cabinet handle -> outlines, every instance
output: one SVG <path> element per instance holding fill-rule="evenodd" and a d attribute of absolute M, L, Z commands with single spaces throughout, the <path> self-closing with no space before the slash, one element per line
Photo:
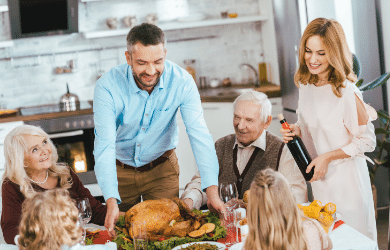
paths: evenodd
<path fill-rule="evenodd" d="M 57 138 L 68 137 L 81 135 L 85 132 L 82 130 L 78 130 L 77 131 L 65 132 L 63 133 L 49 134 L 50 139 L 51 138 Z"/>

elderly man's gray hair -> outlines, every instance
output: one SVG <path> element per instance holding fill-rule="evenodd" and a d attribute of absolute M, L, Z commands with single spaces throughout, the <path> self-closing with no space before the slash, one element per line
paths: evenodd
<path fill-rule="evenodd" d="M 264 93 L 256 91 L 249 91 L 251 92 L 246 92 L 242 94 L 236 98 L 233 104 L 233 112 L 235 111 L 236 105 L 238 101 L 252 101 L 258 105 L 260 106 L 260 118 L 263 123 L 266 122 L 272 111 L 272 105 L 270 101 L 267 96 Z"/>

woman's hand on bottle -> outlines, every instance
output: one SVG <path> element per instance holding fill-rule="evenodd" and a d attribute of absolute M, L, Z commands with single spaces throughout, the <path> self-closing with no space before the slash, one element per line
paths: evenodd
<path fill-rule="evenodd" d="M 280 132 L 283 136 L 283 139 L 284 143 L 287 143 L 292 140 L 295 135 L 299 136 L 299 137 L 301 136 L 301 132 L 299 127 L 298 126 L 294 124 L 290 124 L 291 131 L 283 129 L 283 126 L 280 130 Z"/>
<path fill-rule="evenodd" d="M 306 173 L 309 173 L 313 167 L 315 167 L 314 172 L 314 174 L 312 178 L 309 182 L 312 182 L 317 181 L 324 177 L 325 175 L 328 171 L 328 166 L 330 162 L 330 158 L 325 154 L 322 154 L 314 159 L 308 166 L 306 170 Z"/>

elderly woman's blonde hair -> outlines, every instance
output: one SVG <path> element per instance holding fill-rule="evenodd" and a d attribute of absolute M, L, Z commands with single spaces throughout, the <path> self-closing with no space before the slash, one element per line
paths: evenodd
<path fill-rule="evenodd" d="M 19 249 L 24 250 L 54 250 L 61 249 L 62 245 L 72 246 L 80 242 L 82 233 L 79 225 L 78 224 L 78 210 L 69 195 L 69 191 L 59 188 L 46 191 L 47 192 L 37 193 L 33 196 L 25 200 L 22 206 L 22 216 L 19 228 L 19 240 L 18 238 Z"/>
<path fill-rule="evenodd" d="M 40 136 L 46 138 L 52 150 L 52 165 L 49 169 L 49 176 L 57 176 L 60 180 L 60 186 L 67 189 L 71 187 L 72 182 L 69 169 L 66 164 L 61 163 L 57 163 L 58 159 L 57 151 L 48 134 L 39 127 L 30 125 L 21 125 L 16 127 L 7 134 L 4 141 L 5 170 L 2 182 L 6 178 L 20 186 L 21 193 L 26 197 L 28 197 L 36 193 L 32 187 L 29 177 L 25 169 L 27 166 L 25 164 L 25 155 L 28 151 L 27 143 L 23 135 Z"/>
<path fill-rule="evenodd" d="M 254 249 L 259 250 L 273 250 L 278 249 L 301 250 L 308 249 L 302 224 L 302 220 L 286 179 L 282 174 L 271 169 L 265 169 L 256 174 L 250 188 L 248 211 L 248 220 L 249 232 L 245 244 L 244 249 L 250 250 Z"/>
<path fill-rule="evenodd" d="M 326 57 L 329 63 L 329 71 L 328 80 L 332 86 L 333 91 L 336 96 L 341 97 L 341 88 L 346 87 L 342 85 L 346 79 L 352 82 L 356 82 L 357 78 L 353 71 L 353 66 L 352 55 L 349 49 L 342 26 L 335 20 L 323 18 L 316 18 L 308 24 L 302 36 L 299 48 L 299 67 L 294 78 L 295 83 L 299 88 L 299 84 L 313 84 L 318 82 L 318 76 L 311 74 L 306 64 L 305 57 L 306 43 L 310 37 L 318 35 L 321 39 L 326 51 Z"/>

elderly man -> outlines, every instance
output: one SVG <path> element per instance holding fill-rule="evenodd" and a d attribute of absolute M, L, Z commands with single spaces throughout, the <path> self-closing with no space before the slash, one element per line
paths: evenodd
<path fill-rule="evenodd" d="M 235 182 L 239 193 L 239 198 L 242 198 L 245 191 L 249 189 L 254 175 L 258 171 L 267 168 L 271 168 L 280 172 L 287 178 L 294 194 L 297 203 L 307 202 L 307 187 L 305 181 L 290 152 L 281 139 L 266 131 L 272 120 L 271 111 L 271 103 L 265 94 L 257 91 L 252 91 L 240 95 L 234 102 L 234 112 L 233 125 L 235 130 L 235 134 L 228 135 L 218 140 L 215 144 L 219 165 L 219 182 Z M 188 204 L 190 208 L 199 208 L 208 202 L 206 196 L 201 187 L 201 178 L 198 172 L 186 186 L 185 190 L 181 197 Z"/>

